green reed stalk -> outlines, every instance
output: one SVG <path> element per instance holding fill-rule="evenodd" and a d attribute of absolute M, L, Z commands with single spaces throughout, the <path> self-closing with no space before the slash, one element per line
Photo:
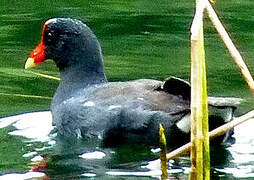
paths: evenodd
<path fill-rule="evenodd" d="M 203 24 L 203 14 L 205 6 L 205 1 L 201 0 L 196 0 L 196 12 L 193 21 L 191 29 L 191 92 L 191 170 L 189 178 L 191 180 L 203 180 L 201 179 L 210 180 L 210 161 L 209 146 L 208 123 L 208 108 L 207 99 L 206 76 L 205 51 L 204 50 Z"/>
<path fill-rule="evenodd" d="M 162 172 L 161 179 L 164 180 L 168 179 L 167 168 L 167 157 L 166 159 L 167 149 L 166 140 L 164 132 L 164 129 L 162 125 L 160 124 L 159 128 L 159 132 L 160 140 L 159 140 L 161 152 L 160 153 L 161 169 Z"/>

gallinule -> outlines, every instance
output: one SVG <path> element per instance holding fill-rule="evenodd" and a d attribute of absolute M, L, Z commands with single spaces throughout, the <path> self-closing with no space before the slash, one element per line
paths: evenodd
<path fill-rule="evenodd" d="M 51 110 L 53 117 L 53 123 L 56 127 L 59 133 L 66 136 L 84 137 L 96 137 L 101 138 L 105 145 L 116 145 L 124 142 L 139 143 L 154 145 L 158 145 L 158 124 L 163 124 L 168 143 L 172 145 L 180 145 L 189 140 L 190 120 L 190 87 L 189 83 L 177 78 L 172 77 L 164 82 L 148 79 L 142 79 L 124 82 L 108 82 L 105 75 L 103 59 L 100 45 L 96 37 L 87 25 L 78 20 L 67 18 L 54 18 L 47 21 L 43 27 L 41 41 L 33 51 L 25 64 L 25 68 L 36 66 L 48 59 L 55 61 L 56 65 L 59 69 L 61 77 L 61 82 L 55 93 L 51 106 Z M 232 119 L 236 104 L 238 104 L 238 99 L 232 98 L 219 98 L 209 97 L 209 120 L 211 129 L 223 124 Z"/>

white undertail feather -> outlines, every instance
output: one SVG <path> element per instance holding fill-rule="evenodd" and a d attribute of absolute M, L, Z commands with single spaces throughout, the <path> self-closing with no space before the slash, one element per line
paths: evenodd
<path fill-rule="evenodd" d="M 233 108 L 231 107 L 221 107 L 209 106 L 209 116 L 217 116 L 223 118 L 224 122 L 226 123 L 233 119 Z M 181 120 L 176 123 L 177 127 L 183 132 L 188 133 L 190 132 L 191 124 L 191 118 L 189 113 L 188 115 L 184 116 Z"/>
<path fill-rule="evenodd" d="M 189 133 L 190 131 L 190 114 L 188 114 L 184 116 L 181 120 L 177 122 L 176 126 L 182 131 L 186 133 Z"/>

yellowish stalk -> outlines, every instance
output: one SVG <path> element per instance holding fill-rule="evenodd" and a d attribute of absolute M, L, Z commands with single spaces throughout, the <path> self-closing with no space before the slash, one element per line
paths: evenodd
<path fill-rule="evenodd" d="M 232 58 L 238 67 L 239 67 L 242 74 L 245 80 L 253 93 L 254 93 L 254 82 L 252 77 L 244 61 L 239 52 L 233 43 L 231 39 L 220 21 L 213 8 L 208 0 L 204 0 L 206 3 L 206 8 L 208 15 L 210 19 L 217 31 L 220 37 L 227 48 Z"/>
<path fill-rule="evenodd" d="M 49 100 L 53 98 L 44 96 L 28 95 L 22 94 L 8 93 L 4 93 L 0 92 L 0 95 L 5 96 L 21 97 L 27 98 L 31 98 L 44 99 L 49 99 Z"/>
<path fill-rule="evenodd" d="M 60 81 L 60 78 L 58 78 L 53 76 L 47 75 L 44 74 L 31 71 L 30 70 L 31 73 L 41 77 L 55 80 Z"/>
<path fill-rule="evenodd" d="M 208 127 L 207 93 L 206 86 L 206 73 L 204 44 L 203 31 L 203 13 L 205 6 L 204 0 L 196 0 L 196 11 L 192 25 L 191 30 L 191 93 L 191 170 L 190 174 L 189 179 L 193 180 L 210 179 L 210 163 Z"/>
<path fill-rule="evenodd" d="M 161 179 L 164 180 L 168 179 L 167 168 L 167 160 L 166 156 L 167 150 L 166 140 L 164 132 L 164 129 L 162 125 L 160 124 L 159 128 L 160 144 L 161 153 L 160 151 L 161 170 L 162 172 Z"/>
<path fill-rule="evenodd" d="M 203 87 L 202 100 L 202 125 L 203 139 L 204 137 L 203 144 L 203 171 L 204 179 L 208 180 L 209 178 L 210 180 L 210 153 L 209 136 L 209 132 L 208 113 L 208 103 L 207 88 L 206 73 L 206 69 L 205 56 L 202 64 L 203 66 L 202 68 L 203 72 L 202 89 Z"/>

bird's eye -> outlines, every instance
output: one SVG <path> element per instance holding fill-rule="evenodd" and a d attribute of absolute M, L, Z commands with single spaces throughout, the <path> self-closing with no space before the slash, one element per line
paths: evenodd
<path fill-rule="evenodd" d="M 50 31 L 47 35 L 47 41 L 50 42 L 52 41 L 52 33 Z"/>
<path fill-rule="evenodd" d="M 44 36 L 44 39 L 46 43 L 51 44 L 55 43 L 55 42 L 57 39 L 57 33 L 56 32 L 48 31 L 50 32 L 46 32 Z"/>
<path fill-rule="evenodd" d="M 52 33 L 50 31 L 48 34 L 48 37 L 52 37 Z"/>

